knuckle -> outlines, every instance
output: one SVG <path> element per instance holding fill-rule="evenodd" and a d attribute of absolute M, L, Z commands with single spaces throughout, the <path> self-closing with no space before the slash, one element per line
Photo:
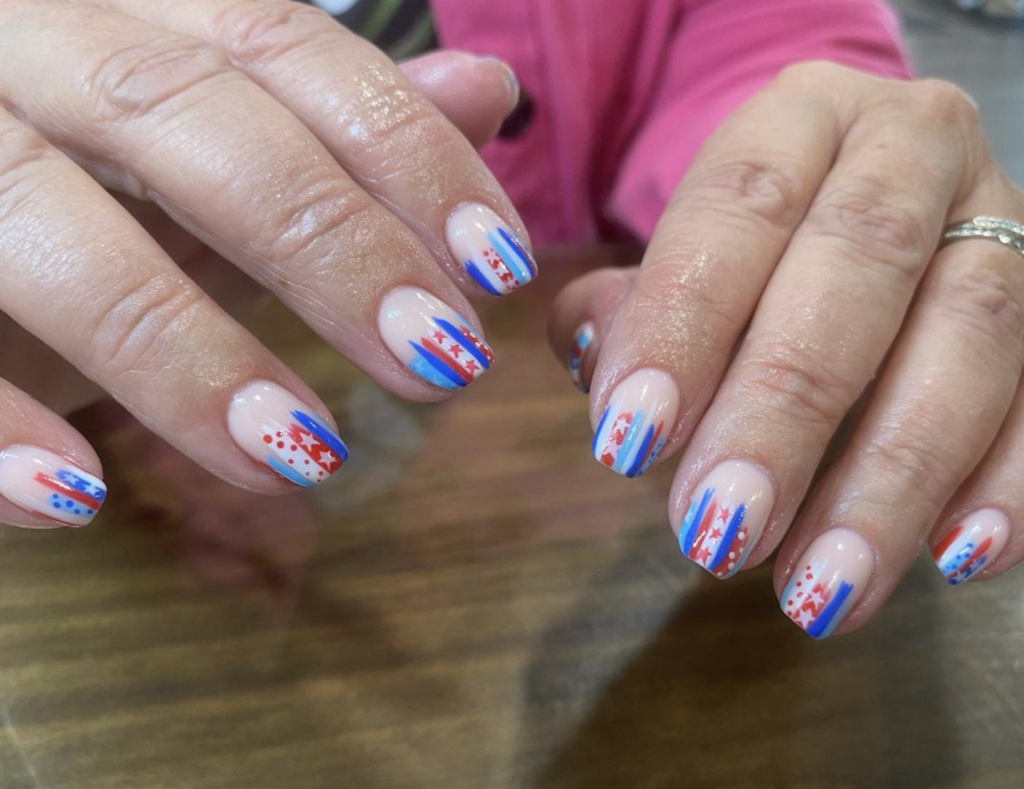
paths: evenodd
<path fill-rule="evenodd" d="M 785 166 L 752 156 L 736 158 L 722 163 L 708 163 L 680 193 L 680 199 L 695 210 L 713 211 L 717 214 L 741 221 L 745 219 L 777 228 L 790 227 L 797 222 L 802 211 L 803 196 L 808 190 L 808 186 L 797 174 L 799 168 L 792 165 Z"/>
<path fill-rule="evenodd" d="M 37 166 L 60 159 L 60 154 L 41 137 L 26 127 L 16 124 L 0 127 L 0 221 L 7 221 L 36 189 L 45 183 L 45 179 L 40 178 Z"/>
<path fill-rule="evenodd" d="M 857 387 L 834 371 L 828 365 L 789 341 L 768 343 L 766 352 L 759 354 L 754 352 L 744 367 L 742 388 L 755 400 L 763 403 L 784 419 L 794 419 L 805 425 L 834 426 L 843 418 L 858 395 Z"/>
<path fill-rule="evenodd" d="M 90 97 L 94 117 L 105 123 L 124 123 L 146 116 L 194 91 L 201 90 L 210 83 L 234 73 L 224 55 L 216 48 L 198 39 L 167 33 L 162 33 L 148 40 L 135 43 L 107 53 L 86 72 L 83 78 L 85 95 Z"/>
<path fill-rule="evenodd" d="M 895 482 L 895 488 L 919 491 L 930 500 L 941 501 L 951 482 L 951 474 L 949 460 L 942 448 L 943 436 L 948 435 L 948 424 L 954 424 L 957 416 L 951 409 L 932 403 L 922 407 L 901 411 L 897 419 L 885 423 L 866 443 L 864 454 L 866 460 L 878 474 Z"/>
<path fill-rule="evenodd" d="M 952 125 L 962 127 L 980 127 L 980 114 L 976 103 L 959 87 L 949 82 L 938 79 L 926 79 L 914 84 L 914 88 L 921 108 L 926 118 L 945 127 Z"/>
<path fill-rule="evenodd" d="M 265 252 L 265 257 L 271 265 L 292 277 L 298 272 L 336 258 L 340 236 L 358 240 L 363 234 L 355 226 L 373 211 L 374 202 L 353 185 L 342 182 L 334 174 L 312 172 L 297 180 L 267 214 L 259 218 L 264 235 L 257 243 Z"/>
<path fill-rule="evenodd" d="M 921 207 L 903 200 L 884 184 L 863 177 L 846 179 L 842 186 L 832 188 L 821 195 L 805 221 L 809 231 L 842 247 L 853 261 L 869 262 L 880 267 L 888 267 L 910 284 L 916 283 L 925 261 L 931 241 Z"/>
<path fill-rule="evenodd" d="M 115 380 L 133 373 L 144 374 L 148 366 L 159 366 L 159 362 L 149 365 L 149 359 L 172 346 L 195 326 L 204 300 L 201 292 L 172 274 L 152 277 L 116 293 L 109 306 L 98 314 L 82 336 L 90 337 L 90 347 L 84 370 L 90 377 L 100 377 L 105 380 Z"/>
<path fill-rule="evenodd" d="M 970 265 L 942 272 L 930 290 L 930 296 L 939 311 L 961 326 L 968 328 L 976 339 L 986 340 L 993 347 L 1013 347 L 1015 358 L 1024 344 L 1024 279 L 1018 271 L 1020 265 L 1016 260 L 996 259 L 1002 250 L 996 248 L 988 251 L 988 256 L 977 260 Z M 1011 263 L 1014 267 L 1012 273 L 1007 268 Z"/>
<path fill-rule="evenodd" d="M 307 46 L 327 34 L 337 35 L 342 29 L 328 14 L 319 8 L 286 0 L 247 0 L 240 3 L 230 4 L 215 17 L 213 25 L 218 40 L 232 59 L 245 64 L 253 64 L 277 58 L 301 46 Z"/>

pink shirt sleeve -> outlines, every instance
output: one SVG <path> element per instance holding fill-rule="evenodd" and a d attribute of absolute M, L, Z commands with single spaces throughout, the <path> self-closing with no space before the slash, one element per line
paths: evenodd
<path fill-rule="evenodd" d="M 906 78 L 909 69 L 899 43 L 895 17 L 882 0 L 520 0 L 514 3 L 491 0 L 432 0 L 442 45 L 500 57 L 512 64 L 537 106 L 534 121 L 522 137 L 489 145 L 483 155 L 520 210 L 535 242 L 584 241 L 630 235 L 646 240 L 699 146 L 728 113 L 790 63 L 822 58 L 881 75 Z"/>
<path fill-rule="evenodd" d="M 876 0 L 773 0 L 764 3 L 747 0 L 682 0 L 683 14 L 658 90 L 639 133 L 619 163 L 619 173 L 605 209 L 610 218 L 642 239 L 649 238 L 663 209 L 702 143 L 728 114 L 791 63 L 813 60 L 828 60 L 881 76 L 908 78 L 910 69 L 899 43 L 897 20 L 890 9 Z"/>

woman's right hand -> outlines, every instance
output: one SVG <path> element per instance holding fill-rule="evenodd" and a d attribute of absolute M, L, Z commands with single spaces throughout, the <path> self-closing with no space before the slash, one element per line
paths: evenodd
<path fill-rule="evenodd" d="M 431 402 L 470 383 L 494 362 L 467 295 L 509 293 L 537 274 L 518 215 L 472 148 L 494 134 L 516 94 L 503 65 L 462 55 L 435 55 L 399 69 L 377 50 L 313 8 L 282 0 L 179 0 L 172 4 L 132 0 L 12 0 L 0 6 L 0 204 L 0 310 L 126 406 L 141 422 L 216 475 L 250 490 L 272 493 L 323 482 L 348 457 L 328 411 L 302 381 L 233 319 L 200 284 L 228 261 L 279 298 L 328 342 L 388 390 L 406 398 Z M 83 438 L 51 410 L 11 383 L 0 381 L 0 521 L 30 527 L 88 524 L 106 497 L 97 457 Z M 46 360 L 33 357 L 7 378 L 36 381 Z M 9 332 L 0 351 L 0 366 L 20 358 Z"/>

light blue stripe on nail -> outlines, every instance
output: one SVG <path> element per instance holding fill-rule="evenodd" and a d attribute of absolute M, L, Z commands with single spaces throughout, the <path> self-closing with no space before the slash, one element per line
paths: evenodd
<path fill-rule="evenodd" d="M 314 487 L 314 483 L 295 471 L 276 457 L 270 454 L 267 459 L 268 465 L 281 475 L 296 484 L 306 488 Z"/>
<path fill-rule="evenodd" d="M 641 432 L 644 422 L 644 411 L 637 411 L 626 434 L 624 441 L 617 454 L 614 468 L 618 473 L 623 473 L 630 455 L 632 448 Z"/>
<path fill-rule="evenodd" d="M 525 266 L 513 249 L 502 239 L 496 233 L 488 233 L 488 239 L 492 245 L 499 254 L 520 285 L 524 285 L 530 282 L 532 278 L 532 273 Z"/>

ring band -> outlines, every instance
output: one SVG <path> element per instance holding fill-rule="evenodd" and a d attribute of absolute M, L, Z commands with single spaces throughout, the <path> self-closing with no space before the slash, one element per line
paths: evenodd
<path fill-rule="evenodd" d="M 1024 224 L 1002 218 L 981 216 L 965 222 L 953 224 L 947 227 L 943 233 L 942 247 L 957 240 L 975 238 L 985 239 L 997 242 L 1015 251 L 1024 258 Z"/>

